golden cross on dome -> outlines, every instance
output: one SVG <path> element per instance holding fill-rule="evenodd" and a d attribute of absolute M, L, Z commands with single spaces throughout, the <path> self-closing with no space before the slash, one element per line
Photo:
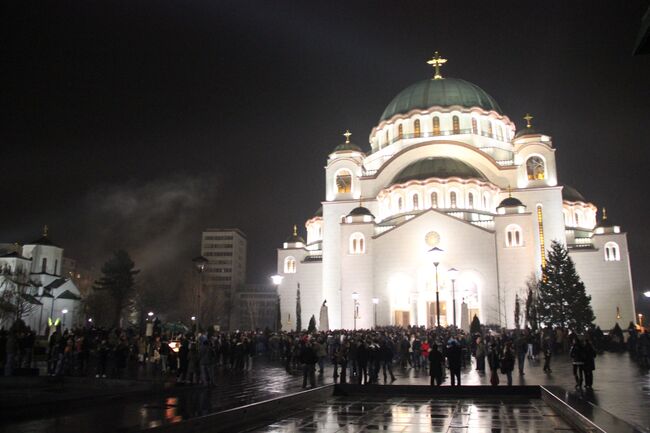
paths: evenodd
<path fill-rule="evenodd" d="M 349 144 L 350 142 L 350 136 L 352 135 L 348 128 L 347 130 L 346 128 L 346 132 L 343 134 L 341 135 L 345 136 L 346 139 L 345 144 Z"/>
<path fill-rule="evenodd" d="M 48 231 L 49 229 L 47 225 L 44 225 L 43 230 L 43 236 L 48 236 Z"/>
<path fill-rule="evenodd" d="M 527 124 L 527 128 L 531 128 L 532 126 L 531 121 L 534 117 L 529 113 L 525 113 L 527 114 L 522 118 L 526 120 Z"/>
<path fill-rule="evenodd" d="M 442 75 L 440 73 L 440 67 L 446 63 L 448 59 L 445 59 L 440 56 L 438 51 L 437 50 L 434 54 L 433 58 L 426 62 L 429 64 L 434 67 L 435 71 L 434 78 L 432 79 L 436 80 L 443 79 Z"/>
<path fill-rule="evenodd" d="M 294 224 L 293 231 L 293 236 L 297 236 L 297 225 Z"/>
<path fill-rule="evenodd" d="M 607 212 L 605 207 L 603 207 L 602 210 L 602 219 L 603 221 L 607 220 Z"/>

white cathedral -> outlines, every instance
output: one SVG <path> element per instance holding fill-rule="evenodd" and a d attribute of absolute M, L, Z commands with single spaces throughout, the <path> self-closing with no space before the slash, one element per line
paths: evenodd
<path fill-rule="evenodd" d="M 295 329 L 297 287 L 301 294 L 301 320 L 304 328 L 313 314 L 318 321 L 322 303 L 327 300 L 329 327 L 349 329 L 388 325 L 444 326 L 454 324 L 465 328 L 476 313 L 481 322 L 513 328 L 516 297 L 525 298 L 530 276 L 540 277 L 551 242 L 556 240 L 567 246 L 592 302 L 597 325 L 609 330 L 617 321 L 624 327 L 636 317 L 626 234 L 606 219 L 605 211 L 598 222 L 596 206 L 557 178 L 556 151 L 550 136 L 532 127 L 530 114 L 525 117 L 527 125 L 519 130 L 488 93 L 466 80 L 441 77 L 440 67 L 446 60 L 437 55 L 429 63 L 435 67 L 435 76 L 405 88 L 390 102 L 369 135 L 370 149 L 368 153 L 352 143 L 347 130 L 345 142 L 330 152 L 325 169 L 326 189 L 322 208 L 306 222 L 307 241 L 296 232 L 278 249 L 277 268 L 282 280 L 279 286 L 282 329 Z"/>

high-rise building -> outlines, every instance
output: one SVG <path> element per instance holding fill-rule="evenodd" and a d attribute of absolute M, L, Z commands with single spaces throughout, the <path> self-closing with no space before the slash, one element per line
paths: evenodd
<path fill-rule="evenodd" d="M 246 236 L 240 229 L 230 229 L 210 228 L 203 232 L 201 246 L 201 255 L 207 259 L 208 263 L 202 276 L 203 280 L 204 294 L 202 302 L 202 315 L 206 317 L 209 322 L 220 325 L 222 329 L 231 329 L 235 304 L 234 299 L 236 289 L 244 285 L 246 274 L 246 253 L 247 241 Z"/>

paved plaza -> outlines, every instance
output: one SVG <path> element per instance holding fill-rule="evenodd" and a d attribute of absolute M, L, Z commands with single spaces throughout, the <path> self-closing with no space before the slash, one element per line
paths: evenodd
<path fill-rule="evenodd" d="M 507 399 L 455 399 L 389 398 L 384 400 L 368 398 L 335 397 L 325 402 L 319 403 L 265 427 L 248 431 L 258 433 L 283 433 L 306 432 L 336 433 L 377 432 L 409 432 L 430 433 L 437 432 L 460 433 L 528 432 L 533 433 L 570 432 L 574 431 L 564 420 L 540 399 L 515 398 Z"/>
<path fill-rule="evenodd" d="M 16 419 L 6 415 L 0 422 L 0 432 L 65 433 L 69 432 L 92 431 L 96 433 L 120 431 L 133 431 L 180 421 L 251 403 L 291 394 L 301 390 L 302 378 L 300 372 L 287 373 L 279 363 L 272 363 L 256 357 L 251 370 L 241 372 L 237 371 L 220 370 L 217 379 L 218 385 L 213 388 L 194 386 L 177 386 L 169 391 L 161 391 L 145 395 L 118 397 L 95 404 L 87 401 L 81 408 L 72 402 L 62 409 L 48 411 L 42 406 L 35 406 L 28 418 Z M 606 353 L 596 359 L 594 390 L 587 392 L 575 391 L 570 362 L 567 357 L 559 356 L 553 360 L 553 374 L 545 375 L 539 363 L 525 366 L 525 376 L 518 376 L 515 370 L 514 385 L 558 385 L 573 393 L 577 392 L 584 398 L 616 416 L 650 431 L 650 374 L 639 369 L 627 354 Z M 424 385 L 429 383 L 429 377 L 425 370 L 395 368 L 396 385 Z M 465 368 L 462 375 L 463 385 L 488 384 L 489 377 L 470 368 Z M 332 383 L 332 368 L 328 366 L 324 375 L 318 378 L 319 385 Z M 505 379 L 501 374 L 501 387 Z"/>

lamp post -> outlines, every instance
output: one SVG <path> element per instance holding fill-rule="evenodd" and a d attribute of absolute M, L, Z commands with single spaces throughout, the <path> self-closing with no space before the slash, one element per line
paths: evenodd
<path fill-rule="evenodd" d="M 644 315 L 642 313 L 638 313 L 638 317 L 639 325 L 642 329 L 643 327 L 643 319 Z"/>
<path fill-rule="evenodd" d="M 208 261 L 204 256 L 199 256 L 192 259 L 192 261 L 199 275 L 199 285 L 197 291 L 197 303 L 196 308 L 197 314 L 196 316 L 198 319 L 196 323 L 196 330 L 199 330 L 201 314 L 201 294 L 203 287 L 203 273 L 205 269 Z"/>
<path fill-rule="evenodd" d="M 62 312 L 62 317 L 63 315 L 62 321 L 63 329 L 65 329 L 66 315 L 68 312 L 68 310 L 67 309 L 63 309 Z"/>
<path fill-rule="evenodd" d="M 379 298 L 375 297 L 373 297 L 372 300 L 373 305 L 374 321 L 374 328 L 378 327 L 377 326 L 377 306 L 379 302 Z"/>
<path fill-rule="evenodd" d="M 353 317 L 353 329 L 356 330 L 356 323 L 358 315 L 359 295 L 360 294 L 355 291 L 351 295 L 354 302 Z"/>
<path fill-rule="evenodd" d="M 647 291 L 643 293 L 645 297 L 650 298 L 650 291 Z"/>
<path fill-rule="evenodd" d="M 278 303 L 280 302 L 279 293 L 279 286 L 282 282 L 284 277 L 276 274 L 270 277 L 273 285 L 274 285 L 276 289 L 276 293 L 278 296 Z M 280 327 L 281 325 L 281 311 L 280 313 L 281 308 L 279 306 L 278 308 L 277 315 L 280 316 L 276 318 L 275 323 L 275 332 L 279 331 L 278 326 L 278 322 Z"/>
<path fill-rule="evenodd" d="M 455 289 L 455 282 L 458 276 L 459 272 L 456 268 L 452 268 L 448 270 L 448 273 L 452 283 L 452 292 L 453 314 L 453 323 L 454 327 L 457 327 L 456 316 L 456 310 Z"/>
<path fill-rule="evenodd" d="M 438 267 L 440 263 L 440 259 L 442 255 L 443 250 L 437 247 L 435 247 L 429 250 L 430 255 L 433 260 L 433 264 L 435 268 L 436 293 L 436 307 L 437 327 L 440 327 L 440 313 L 439 292 L 438 271 Z"/>

